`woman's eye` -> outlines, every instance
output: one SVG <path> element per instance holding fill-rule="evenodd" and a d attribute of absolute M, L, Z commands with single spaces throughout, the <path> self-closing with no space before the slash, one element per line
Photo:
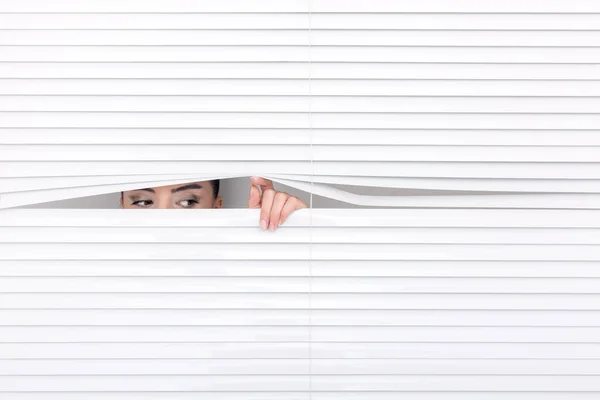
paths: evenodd
<path fill-rule="evenodd" d="M 180 203 L 183 208 L 191 208 L 196 204 L 199 202 L 193 199 L 185 199 L 187 200 L 182 200 Z"/>
<path fill-rule="evenodd" d="M 134 203 L 131 204 L 134 205 L 138 207 L 146 207 L 152 204 L 152 201 L 150 200 L 140 200 L 132 202 Z"/>

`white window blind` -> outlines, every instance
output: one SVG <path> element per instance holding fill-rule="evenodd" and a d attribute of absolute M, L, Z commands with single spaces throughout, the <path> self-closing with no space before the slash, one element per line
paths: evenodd
<path fill-rule="evenodd" d="M 0 0 L 0 397 L 12 399 L 353 399 L 467 400 L 472 399 L 596 399 L 600 394 L 600 249 L 600 138 L 598 130 L 600 3 L 593 1 L 338 1 L 334 0 L 234 1 L 82 1 Z M 298 210 L 276 233 L 259 231 L 257 210 L 64 210 L 15 208 L 20 206 L 152 186 L 249 175 L 262 176 L 319 195 L 381 209 Z M 384 196 L 356 194 L 345 185 L 377 188 L 434 190 L 436 195 Z"/>
<path fill-rule="evenodd" d="M 391 398 L 405 395 L 411 398 L 476 398 L 487 395 L 499 398 L 541 398 L 555 391 L 558 398 L 592 398 L 580 391 L 596 392 L 598 383 L 598 239 L 599 214 L 588 210 L 314 210 L 300 210 L 275 235 L 256 228 L 257 210 L 12 210 L 1 211 L 2 296 L 0 353 L 7 360 L 0 365 L 2 391 L 23 392 L 18 398 L 59 398 L 83 396 L 87 398 L 130 398 L 134 395 L 171 398 L 307 398 L 310 389 L 314 398 Z"/>

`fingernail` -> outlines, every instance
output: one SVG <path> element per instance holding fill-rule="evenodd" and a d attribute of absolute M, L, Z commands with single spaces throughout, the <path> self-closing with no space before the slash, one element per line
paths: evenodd
<path fill-rule="evenodd" d="M 276 227 L 274 223 L 272 221 L 269 227 L 269 229 L 271 232 L 275 231 Z"/>
<path fill-rule="evenodd" d="M 264 220 L 260 220 L 260 228 L 263 230 L 267 229 L 267 222 Z"/>

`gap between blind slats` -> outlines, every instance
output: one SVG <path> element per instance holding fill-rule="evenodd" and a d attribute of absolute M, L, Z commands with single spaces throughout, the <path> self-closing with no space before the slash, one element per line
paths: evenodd
<path fill-rule="evenodd" d="M 413 176 L 407 173 L 407 178 L 377 177 L 364 176 L 360 177 L 321 175 L 312 178 L 306 175 L 266 175 L 278 182 L 303 190 L 307 190 L 307 184 L 311 182 L 320 184 L 313 190 L 315 194 L 327 197 L 334 197 L 342 201 L 348 202 L 377 200 L 376 196 L 358 195 L 326 185 L 360 185 L 364 186 L 402 189 L 403 188 L 468 190 L 475 190 L 529 192 L 550 191 L 572 193 L 598 193 L 599 189 L 596 180 L 570 176 L 568 180 L 551 177 L 545 177 L 540 181 L 520 177 L 512 178 L 508 177 L 494 178 L 490 181 L 483 182 L 473 177 L 465 179 L 459 176 L 444 177 L 440 179 L 429 177 L 422 178 Z M 192 181 L 210 180 L 212 176 L 184 175 L 173 175 L 139 176 L 126 176 L 76 177 L 0 179 L 0 191 L 5 194 L 13 194 L 20 197 L 34 194 L 21 192 L 51 190 L 59 187 L 64 191 L 72 189 L 77 190 L 88 190 L 90 186 L 105 186 L 108 193 L 113 184 L 128 184 L 147 185 L 153 182 L 165 182 L 169 180 L 179 181 L 185 179 Z M 389 200 L 401 202 L 401 198 L 389 198 Z M 220 179 L 228 177 L 222 175 Z"/>
<path fill-rule="evenodd" d="M 497 195 L 486 194 L 482 195 L 472 194 L 459 195 L 446 195 L 433 196 L 429 195 L 400 197 L 386 196 L 373 196 L 357 195 L 334 188 L 313 184 L 314 194 L 326 197 L 346 203 L 375 207 L 435 207 L 478 208 L 515 208 L 538 209 L 598 209 L 598 195 L 586 193 L 548 194 L 532 194 L 526 193 L 514 195 L 501 194 Z M 103 186 L 93 189 L 44 190 L 20 193 L 6 193 L 2 195 L 2 202 L 0 209 L 53 201 L 117 192 L 121 190 L 134 190 L 140 187 L 140 183 L 129 185 L 117 185 L 119 187 Z M 272 178 L 276 182 L 281 182 L 301 190 L 307 190 L 307 183 Z M 154 181 L 142 186 L 181 184 L 190 182 L 189 180 L 177 181 Z M 428 184 L 427 189 L 431 189 Z"/>

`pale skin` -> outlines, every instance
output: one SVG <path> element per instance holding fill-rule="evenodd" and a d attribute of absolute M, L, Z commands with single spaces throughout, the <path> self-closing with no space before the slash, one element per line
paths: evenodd
<path fill-rule="evenodd" d="M 133 190 L 123 192 L 120 202 L 122 208 L 153 208 L 158 209 L 181 208 L 222 208 L 223 201 L 221 196 L 214 197 L 212 186 L 208 180 L 190 183 Z M 275 190 L 272 180 L 257 177 L 250 178 L 252 184 L 248 199 L 248 208 L 260 208 L 259 226 L 264 230 L 275 231 L 296 210 L 309 207 L 302 200 L 287 193 Z"/>

